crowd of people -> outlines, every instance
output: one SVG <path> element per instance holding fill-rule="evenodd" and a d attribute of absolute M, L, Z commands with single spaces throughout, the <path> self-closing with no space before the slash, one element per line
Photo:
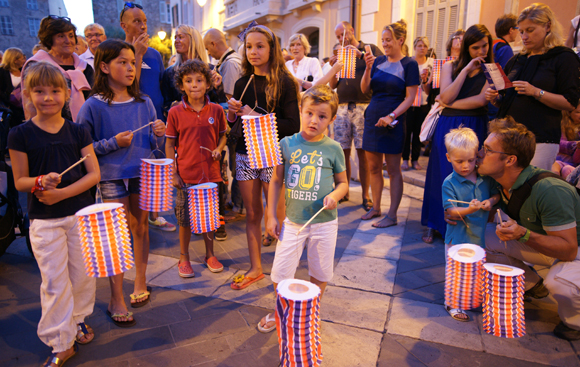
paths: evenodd
<path fill-rule="evenodd" d="M 418 161 L 422 146 L 418 133 L 431 108 L 441 109 L 431 141 L 421 222 L 427 227 L 423 240 L 429 244 L 440 234 L 447 248 L 464 242 L 485 246 L 490 261 L 514 265 L 526 270 L 526 297 L 542 298 L 551 293 L 557 301 L 561 322 L 553 333 L 568 340 L 580 340 L 580 263 L 579 244 L 580 198 L 573 185 L 580 175 L 580 59 L 570 47 L 578 44 L 579 16 L 573 19 L 567 40 L 550 7 L 538 3 L 525 8 L 521 14 L 500 16 L 495 25 L 496 42 L 486 26 L 479 23 L 452 33 L 446 45 L 446 58 L 437 59 L 426 37 L 418 36 L 412 43 L 413 57 L 407 46 L 407 23 L 403 20 L 384 26 L 381 35 L 382 48 L 358 40 L 351 24 L 342 21 L 335 27 L 336 50 L 325 65 L 308 55 L 311 47 L 303 33 L 291 36 L 286 57 L 276 35 L 268 27 L 253 23 L 239 35 L 242 45 L 236 53 L 220 30 L 210 29 L 203 36 L 194 27 L 179 24 L 174 35 L 175 61 L 166 69 L 160 53 L 148 46 L 147 17 L 139 4 L 125 3 L 119 18 L 126 40 L 108 39 L 101 24 L 87 25 L 82 41 L 69 17 L 49 16 L 41 21 L 38 37 L 41 42 L 29 60 L 17 47 L 5 50 L 0 68 L 0 107 L 12 111 L 8 147 L 17 190 L 29 193 L 30 238 L 42 276 L 41 295 L 42 314 L 37 335 L 54 350 L 44 366 L 59 366 L 77 352 L 77 345 L 91 342 L 96 335 L 84 319 L 94 311 L 95 281 L 84 273 L 75 212 L 97 201 L 121 203 L 127 212 L 137 274 L 128 305 L 134 309 L 148 304 L 152 293 L 145 278 L 149 252 L 149 226 L 166 231 L 179 230 L 180 254 L 177 270 L 180 277 L 195 278 L 188 254 L 192 230 L 189 216 L 188 187 L 207 182 L 218 184 L 220 225 L 214 232 L 202 233 L 206 251 L 204 263 L 212 273 L 224 270 L 214 253 L 214 240 L 227 240 L 226 221 L 245 213 L 250 269 L 231 283 L 232 290 L 242 290 L 263 279 L 261 248 L 277 243 L 271 278 L 275 285 L 294 276 L 303 247 L 307 244 L 310 280 L 323 290 L 332 278 L 338 225 L 337 205 L 350 199 L 351 149 L 355 146 L 362 192 L 363 220 L 379 219 L 371 225 L 380 229 L 397 225 L 397 213 L 403 192 L 403 170 L 423 170 Z M 140 159 L 164 156 L 174 161 L 173 184 L 178 191 L 175 205 L 176 225 L 139 207 Z M 258 116 L 275 114 L 283 164 L 260 169 L 252 168 L 242 127 L 242 116 Z M 109 278 L 111 294 L 107 314 L 118 327 L 133 327 L 137 322 L 123 298 L 123 273 Z M 484 75 L 482 64 L 496 61 L 503 67 L 514 88 L 497 91 Z M 355 54 L 355 78 L 337 78 L 343 64 L 341 48 Z M 390 179 L 390 206 L 387 213 L 381 211 L 384 166 Z M 273 314 L 266 315 L 257 326 L 262 333 L 275 330 Z M 444 306 L 457 321 L 470 321 L 466 312 Z M 551 267 L 545 282 L 528 264 Z M 502 224 L 490 224 L 490 209 L 501 208 Z M 62 176 L 58 174 L 87 154 L 89 158 Z M 514 54 L 510 44 L 521 36 L 523 50 Z M 229 186 L 225 163 L 226 146 L 232 180 Z M 442 68 L 436 76 L 435 63 Z"/>

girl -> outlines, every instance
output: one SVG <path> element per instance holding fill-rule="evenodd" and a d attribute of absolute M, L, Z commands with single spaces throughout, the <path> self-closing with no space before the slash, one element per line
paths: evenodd
<path fill-rule="evenodd" d="M 131 294 L 131 304 L 133 308 L 141 307 L 148 303 L 150 294 L 147 288 L 145 275 L 149 251 L 148 212 L 139 209 L 139 188 L 141 159 L 150 157 L 153 149 L 164 149 L 165 124 L 156 118 L 155 108 L 151 100 L 140 93 L 136 77 L 134 46 L 120 40 L 107 40 L 98 46 L 95 56 L 96 73 L 95 84 L 90 97 L 79 112 L 79 121 L 89 129 L 93 138 L 95 150 L 103 173 L 100 188 L 104 202 L 117 202 L 124 205 L 129 217 L 129 225 L 133 240 L 136 274 L 133 294 Z M 124 301 L 122 287 L 123 273 L 110 278 L 112 295 L 108 308 L 108 313 L 116 325 L 123 327 L 133 326 L 135 322 Z M 153 121 L 152 125 L 133 134 L 132 130 L 137 129 Z"/>
<path fill-rule="evenodd" d="M 562 134 L 559 147 L 559 151 L 556 162 L 553 164 L 552 171 L 565 179 L 580 163 L 580 149 L 578 149 L 578 144 L 580 144 L 580 104 L 573 112 L 563 111 L 562 114 L 562 120 L 561 124 Z"/>
<path fill-rule="evenodd" d="M 481 146 L 486 136 L 488 123 L 485 93 L 487 86 L 486 78 L 479 64 L 493 62 L 492 41 L 491 35 L 484 25 L 473 25 L 465 33 L 458 58 L 452 62 L 448 62 L 443 65 L 441 76 L 441 93 L 436 100 L 445 107 L 441 113 L 432 141 L 432 149 L 427 170 L 422 216 L 422 224 L 428 227 L 427 233 L 422 238 L 427 243 L 432 243 L 435 229 L 444 236 L 446 228 L 446 223 L 443 217 L 443 208 L 441 188 L 444 180 L 452 171 L 452 167 L 445 157 L 446 149 L 444 143 L 444 137 L 449 131 L 462 125 L 475 131 Z"/>
<path fill-rule="evenodd" d="M 268 113 L 275 113 L 277 122 L 278 134 L 279 139 L 295 134 L 300 128 L 300 121 L 298 103 L 298 87 L 293 77 L 285 66 L 280 46 L 276 37 L 269 28 L 259 25 L 250 28 L 246 33 L 244 43 L 245 51 L 242 63 L 243 75 L 236 83 L 233 96 L 228 102 L 228 122 L 232 125 L 239 123 L 242 115 L 258 115 Z M 247 239 L 250 256 L 251 268 L 242 279 L 238 279 L 232 283 L 231 287 L 237 290 L 242 289 L 263 278 L 261 262 L 261 247 L 260 243 L 261 233 L 261 222 L 263 214 L 262 196 L 262 188 L 266 193 L 267 198 L 268 187 L 273 171 L 272 167 L 259 170 L 250 169 L 245 140 L 242 135 L 238 140 L 236 148 L 236 177 L 239 182 L 243 202 L 247 212 Z M 246 85 L 253 74 L 254 79 L 249 86 L 241 101 L 239 100 Z M 282 199 L 278 209 L 278 217 L 284 216 L 284 203 Z"/>
<path fill-rule="evenodd" d="M 100 172 L 89 133 L 84 128 L 61 116 L 62 110 L 69 95 L 66 79 L 58 68 L 45 62 L 38 62 L 29 67 L 26 75 L 24 92 L 36 109 L 36 116 L 11 130 L 8 139 L 8 146 L 14 174 L 15 187 L 20 191 L 28 193 L 28 212 L 31 220 L 30 233 L 31 245 L 42 276 L 42 283 L 40 288 L 42 315 L 38 327 L 38 335 L 43 342 L 53 348 L 53 352 L 43 366 L 60 366 L 77 352 L 75 342 L 87 345 L 94 337 L 94 332 L 83 320 L 92 314 L 95 300 L 96 279 L 85 275 L 76 214 L 78 210 L 95 203 L 88 190 L 100 181 Z M 79 164 L 61 177 L 59 174 L 83 157 L 89 155 L 82 169 Z"/>

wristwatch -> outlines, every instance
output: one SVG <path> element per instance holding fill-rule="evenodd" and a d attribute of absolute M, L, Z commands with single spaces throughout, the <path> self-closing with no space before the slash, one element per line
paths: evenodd
<path fill-rule="evenodd" d="M 389 117 L 394 121 L 396 119 L 396 115 L 393 111 L 392 113 L 388 114 L 388 118 Z"/>
<path fill-rule="evenodd" d="M 526 243 L 529 240 L 531 232 L 529 229 L 526 229 L 526 233 L 520 238 L 517 240 L 522 243 Z"/>
<path fill-rule="evenodd" d="M 539 100 L 543 97 L 545 93 L 544 90 L 540 90 L 540 91 L 537 97 L 535 98 L 538 100 Z"/>

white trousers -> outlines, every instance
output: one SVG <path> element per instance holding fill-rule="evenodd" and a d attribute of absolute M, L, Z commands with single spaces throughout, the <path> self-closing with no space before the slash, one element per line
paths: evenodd
<path fill-rule="evenodd" d="M 559 144 L 536 143 L 536 148 L 534 156 L 530 164 L 542 169 L 550 171 L 557 157 L 559 150 Z"/>
<path fill-rule="evenodd" d="M 72 347 L 77 333 L 77 324 L 83 322 L 86 317 L 92 314 L 95 301 L 96 279 L 87 276 L 85 272 L 76 216 L 69 216 L 64 218 L 52 219 L 36 219 L 32 221 L 30 228 L 30 237 L 33 251 L 41 273 L 42 281 L 40 290 L 42 314 L 38 327 L 38 335 L 42 342 L 53 348 L 54 353 L 62 352 Z"/>

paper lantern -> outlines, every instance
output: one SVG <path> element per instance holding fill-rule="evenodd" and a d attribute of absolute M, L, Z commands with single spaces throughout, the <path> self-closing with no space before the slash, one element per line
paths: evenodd
<path fill-rule="evenodd" d="M 119 203 L 103 203 L 90 205 L 76 213 L 86 274 L 91 277 L 108 277 L 122 273 L 132 268 L 134 264 L 131 242 L 123 205 Z"/>
<path fill-rule="evenodd" d="M 197 234 L 215 231 L 220 225 L 219 208 L 218 187 L 216 183 L 205 183 L 188 188 L 188 196 L 190 223 L 191 231 Z"/>
<path fill-rule="evenodd" d="M 245 139 L 250 168 L 255 169 L 260 169 L 277 166 L 283 164 L 280 147 L 278 140 L 278 134 L 276 118 L 274 113 L 260 116 L 242 116 L 242 120 Z"/>
<path fill-rule="evenodd" d="M 140 181 L 140 189 L 139 206 L 141 210 L 159 212 L 171 210 L 173 206 L 173 161 L 170 159 L 141 159 L 142 163 L 140 169 L 141 176 Z"/>
<path fill-rule="evenodd" d="M 339 73 L 339 78 L 353 79 L 356 78 L 356 50 L 348 48 L 343 48 L 338 51 L 338 60 L 343 63 L 343 67 Z"/>
<path fill-rule="evenodd" d="M 435 88 L 440 88 L 440 80 L 441 72 L 443 65 L 444 64 L 449 61 L 453 61 L 457 58 L 449 56 L 444 59 L 434 59 L 433 70 L 432 83 L 432 87 Z"/>
<path fill-rule="evenodd" d="M 512 266 L 500 264 L 488 263 L 484 265 L 484 273 L 483 277 L 484 283 L 483 322 L 483 328 L 486 333 L 500 337 L 509 338 L 517 338 L 525 335 L 524 294 L 525 287 L 524 280 L 524 270 Z"/>
<path fill-rule="evenodd" d="M 277 289 L 276 314 L 276 324 L 278 336 L 281 366 L 320 366 L 323 358 L 321 347 L 320 324 L 320 289 L 317 285 L 303 280 L 293 279 L 289 279 L 279 282 Z"/>
<path fill-rule="evenodd" d="M 482 267 L 485 262 L 485 250 L 479 246 L 470 244 L 460 244 L 450 248 L 447 255 L 445 283 L 445 304 L 450 307 L 465 310 L 476 308 L 482 305 Z"/>

